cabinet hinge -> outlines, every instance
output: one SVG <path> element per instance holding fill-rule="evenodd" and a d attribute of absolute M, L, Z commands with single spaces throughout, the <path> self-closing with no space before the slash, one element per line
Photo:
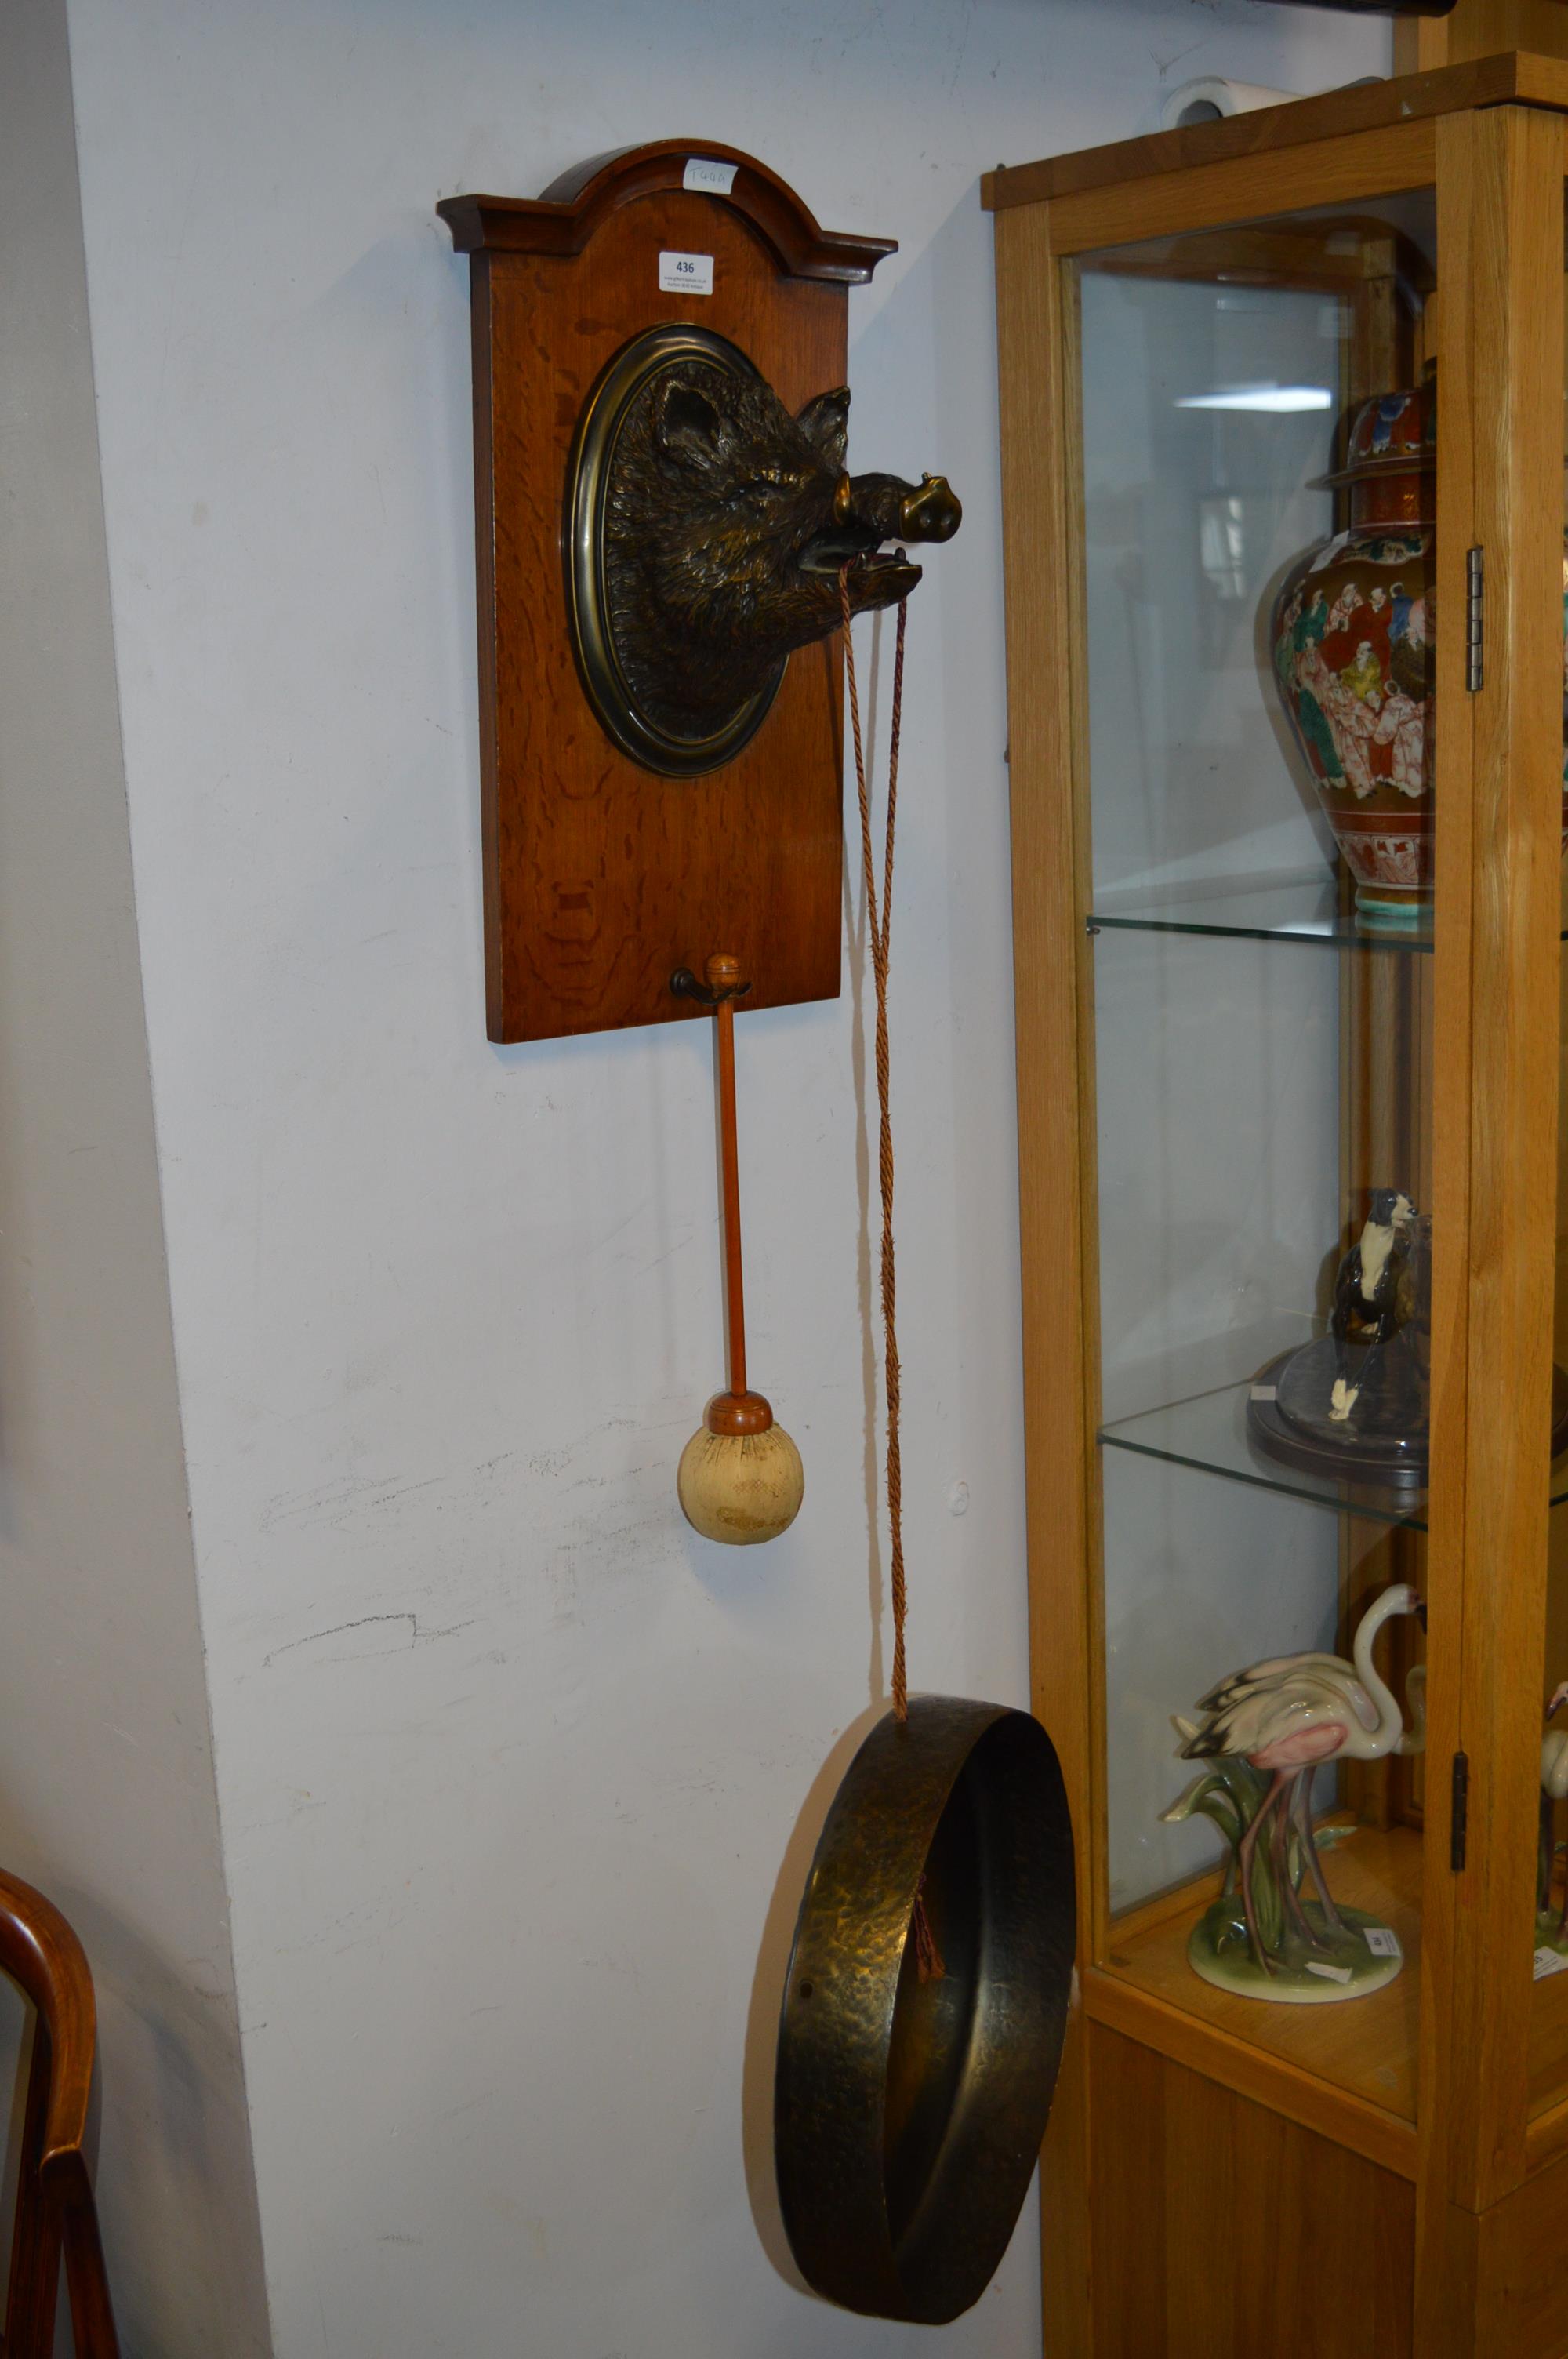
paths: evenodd
<path fill-rule="evenodd" d="M 1484 550 L 1475 546 L 1466 552 L 1465 686 L 1469 693 L 1478 692 L 1484 685 L 1485 593 Z"/>
<path fill-rule="evenodd" d="M 1466 1863 L 1467 1813 L 1469 1773 L 1467 1756 L 1462 1750 L 1454 1756 L 1452 1772 L 1451 1843 L 1451 1867 L 1454 1873 L 1463 1872 Z"/>

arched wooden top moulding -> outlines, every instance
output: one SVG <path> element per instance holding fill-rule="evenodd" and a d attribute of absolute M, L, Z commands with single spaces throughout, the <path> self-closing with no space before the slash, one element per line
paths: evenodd
<path fill-rule="evenodd" d="M 460 252 L 497 251 L 565 256 L 580 254 L 611 214 L 643 198 L 681 190 L 687 165 L 695 158 L 736 167 L 730 190 L 718 199 L 734 209 L 755 231 L 781 270 L 789 277 L 842 286 L 867 283 L 879 262 L 898 249 L 896 241 L 824 231 L 796 191 L 761 161 L 732 147 L 710 141 L 666 139 L 591 158 L 559 176 L 536 201 L 473 194 L 445 199 L 437 207 Z"/>

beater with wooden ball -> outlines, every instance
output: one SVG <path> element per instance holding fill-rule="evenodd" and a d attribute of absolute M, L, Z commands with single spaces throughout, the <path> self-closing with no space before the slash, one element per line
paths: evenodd
<path fill-rule="evenodd" d="M 684 1449 L 677 1472 L 677 1492 L 686 1517 L 703 1537 L 724 1543 L 751 1546 L 780 1536 L 795 1519 L 804 1494 L 804 1469 L 793 1439 L 775 1421 L 768 1400 L 747 1386 L 741 1243 L 732 1004 L 750 989 L 733 955 L 717 953 L 706 961 L 704 984 L 684 967 L 672 977 L 671 989 L 713 1008 L 716 1023 L 729 1353 L 729 1388 L 708 1400 L 702 1426 Z"/>

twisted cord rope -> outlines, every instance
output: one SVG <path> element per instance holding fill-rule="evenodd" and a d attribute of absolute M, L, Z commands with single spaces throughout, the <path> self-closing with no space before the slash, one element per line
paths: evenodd
<path fill-rule="evenodd" d="M 901 1725 L 909 1719 L 905 1634 L 907 1598 L 902 1530 L 901 1374 L 896 1335 L 896 1266 L 893 1223 L 894 1160 L 891 1121 L 888 983 L 901 722 L 907 603 L 899 601 L 890 731 L 889 776 L 882 881 L 879 905 L 871 809 L 852 635 L 848 561 L 838 576 L 859 805 L 868 932 L 876 995 L 875 1060 L 880 1114 L 879 1170 L 881 1210 L 881 1273 L 887 1425 L 885 1478 L 890 1529 L 890 1583 L 894 1631 L 891 1687 L 894 1717 Z M 923 1875 L 914 1898 L 911 1926 L 921 1982 L 942 1977 L 946 1969 L 925 1905 Z"/>
<path fill-rule="evenodd" d="M 878 897 L 871 806 L 854 654 L 848 563 L 840 571 L 840 594 L 859 804 L 869 940 L 876 996 L 875 1062 L 880 1114 L 879 1171 L 881 1211 L 881 1274 L 887 1422 L 885 1476 L 890 1526 L 891 1562 L 890 1579 L 894 1630 L 892 1689 L 894 1714 L 902 1724 L 908 1717 L 905 1631 L 907 1600 L 902 1532 L 901 1374 L 896 1335 L 896 1263 L 893 1225 L 894 1163 L 891 1121 L 888 986 L 893 860 L 906 604 L 899 604 L 890 739 L 890 771 L 881 892 Z"/>

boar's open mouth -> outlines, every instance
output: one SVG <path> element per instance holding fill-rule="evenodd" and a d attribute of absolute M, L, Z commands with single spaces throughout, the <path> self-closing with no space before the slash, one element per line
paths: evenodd
<path fill-rule="evenodd" d="M 869 589 L 881 603 L 908 594 L 922 577 L 922 569 L 909 559 L 901 546 L 881 546 L 870 529 L 850 527 L 834 529 L 816 536 L 800 552 L 795 561 L 799 571 L 809 575 L 837 577 L 847 560 L 851 564 L 850 589 L 863 603 Z"/>

